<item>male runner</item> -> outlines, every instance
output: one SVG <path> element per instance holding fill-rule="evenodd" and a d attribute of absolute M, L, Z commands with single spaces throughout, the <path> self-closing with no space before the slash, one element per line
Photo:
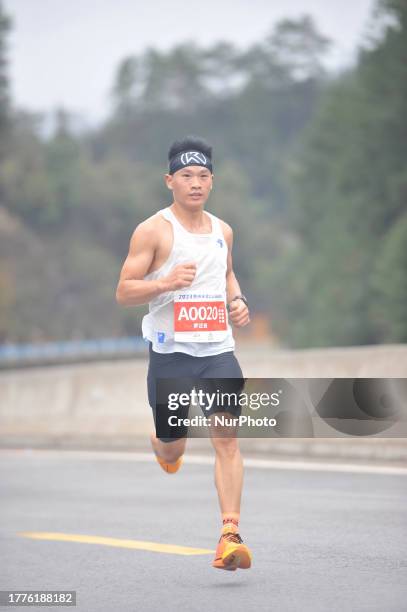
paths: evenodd
<path fill-rule="evenodd" d="M 162 413 L 156 399 L 155 378 L 173 378 L 175 387 L 177 377 L 193 377 L 201 379 L 232 379 L 242 381 L 242 372 L 233 351 L 235 345 L 231 327 L 225 309 L 226 305 L 231 323 L 238 327 L 246 326 L 250 321 L 247 300 L 242 294 L 232 267 L 232 249 L 233 233 L 230 226 L 212 214 L 203 210 L 213 185 L 212 162 L 212 149 L 203 139 L 188 136 L 185 140 L 173 142 L 168 154 L 169 168 L 164 180 L 173 197 L 173 203 L 138 225 L 131 238 L 129 252 L 122 268 L 116 294 L 117 303 L 127 306 L 149 303 L 149 312 L 142 321 L 143 337 L 149 341 L 148 395 L 157 429 L 157 416 Z M 243 465 L 236 435 L 226 435 L 221 437 L 210 437 L 216 454 L 215 469 L 215 480 L 222 516 L 222 530 L 213 563 L 214 567 L 231 571 L 250 568 L 252 555 L 238 533 L 243 475 Z M 180 469 L 186 444 L 186 436 L 157 438 L 154 432 L 150 440 L 158 462 L 169 475 Z M 217 406 L 214 411 L 221 415 L 239 415 L 239 406 Z M 193 321 L 183 318 L 181 313 L 194 313 Z M 206 317 L 207 312 L 216 313 L 209 322 Z"/>

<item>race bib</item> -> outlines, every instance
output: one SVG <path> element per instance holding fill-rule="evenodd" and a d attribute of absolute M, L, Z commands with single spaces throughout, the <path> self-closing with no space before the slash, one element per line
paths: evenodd
<path fill-rule="evenodd" d="M 217 342 L 221 341 L 226 337 L 228 328 L 226 306 L 225 301 L 221 294 L 190 293 L 177 293 L 174 298 L 174 340 L 177 342 Z"/>

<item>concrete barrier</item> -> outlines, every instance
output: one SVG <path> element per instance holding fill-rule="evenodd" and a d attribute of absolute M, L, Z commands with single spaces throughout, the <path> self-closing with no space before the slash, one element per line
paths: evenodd
<path fill-rule="evenodd" d="M 147 356 L 138 359 L 107 362 L 83 363 L 4 371 L 0 373 L 0 446 L 141 449 L 148 449 L 148 435 L 153 425 L 146 389 Z M 393 377 L 402 378 L 407 376 L 407 345 L 377 346 L 305 350 L 301 351 L 274 350 L 264 345 L 255 347 L 245 346 L 236 351 L 246 377 L 300 378 L 377 377 Z M 328 439 L 243 439 L 240 444 L 246 453 L 272 456 L 303 457 L 402 462 L 407 462 L 407 439 L 374 438 Z M 193 439 L 188 442 L 191 448 L 201 451 L 210 447 L 210 441 Z"/>

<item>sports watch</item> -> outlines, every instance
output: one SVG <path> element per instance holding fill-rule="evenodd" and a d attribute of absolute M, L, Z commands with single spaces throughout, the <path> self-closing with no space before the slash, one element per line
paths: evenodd
<path fill-rule="evenodd" d="M 235 296 L 226 306 L 228 313 L 230 310 L 230 304 L 235 301 L 240 299 L 241 300 L 244 302 L 247 307 L 248 307 L 248 301 L 246 297 L 243 294 Z"/>

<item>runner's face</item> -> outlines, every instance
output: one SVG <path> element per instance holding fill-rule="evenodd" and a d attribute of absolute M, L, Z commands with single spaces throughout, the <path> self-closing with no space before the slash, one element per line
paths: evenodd
<path fill-rule="evenodd" d="M 212 174 L 207 168 L 200 166 L 189 166 L 179 170 L 172 175 L 167 175 L 167 185 L 173 192 L 174 200 L 189 207 L 194 208 L 202 207 L 208 198 L 212 185 Z"/>

